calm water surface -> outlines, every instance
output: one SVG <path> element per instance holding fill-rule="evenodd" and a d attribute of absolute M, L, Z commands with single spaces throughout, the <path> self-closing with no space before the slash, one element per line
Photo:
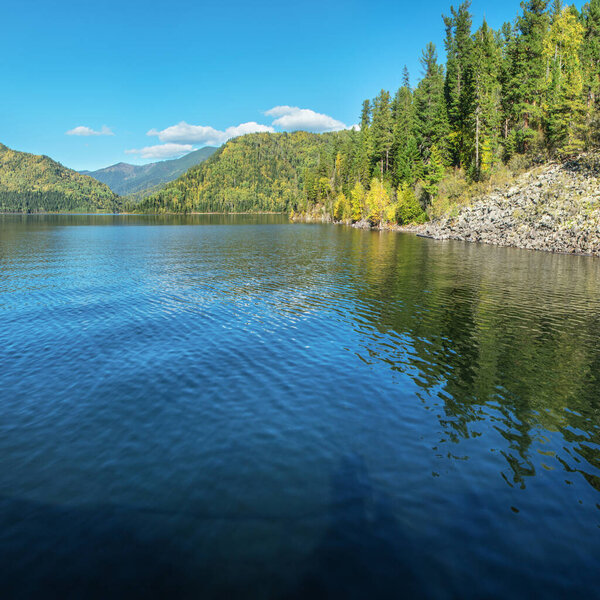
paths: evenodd
<path fill-rule="evenodd" d="M 287 224 L 282 217 L 223 217 L 3 216 L 0 225 L 0 595 L 25 597 L 368 598 L 429 597 L 433 598 L 598 597 L 600 591 L 600 260 L 420 239 L 409 235 L 358 231 L 342 227 Z"/>

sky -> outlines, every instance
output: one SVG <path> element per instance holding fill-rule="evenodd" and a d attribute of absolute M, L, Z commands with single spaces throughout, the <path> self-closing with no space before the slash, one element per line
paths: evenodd
<path fill-rule="evenodd" d="M 433 40 L 442 60 L 444 31 L 441 13 L 449 13 L 450 1 L 406 2 L 387 0 L 332 0 L 285 2 L 262 1 L 122 0 L 2 0 L 0 30 L 4 48 L 0 58 L 0 142 L 17 150 L 50 156 L 71 168 L 92 170 L 122 161 L 139 164 L 175 157 L 206 145 L 219 145 L 232 136 L 258 131 L 290 131 L 302 129 L 320 132 L 350 127 L 358 121 L 361 102 L 376 95 L 382 88 L 395 91 L 401 83 L 403 66 L 408 65 L 413 86 L 421 76 L 418 58 L 424 45 Z M 518 15 L 520 0 L 472 0 L 475 27 L 485 18 L 495 28 Z"/>

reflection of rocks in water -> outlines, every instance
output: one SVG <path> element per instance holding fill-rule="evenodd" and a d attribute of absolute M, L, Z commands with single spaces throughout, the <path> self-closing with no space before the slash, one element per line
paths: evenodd
<path fill-rule="evenodd" d="M 364 461 L 356 456 L 346 456 L 332 477 L 332 505 L 329 526 L 313 554 L 309 557 L 304 575 L 289 598 L 401 598 L 418 596 L 418 589 L 410 568 L 411 549 L 394 515 L 394 511 L 387 498 L 375 490 L 370 480 Z"/>

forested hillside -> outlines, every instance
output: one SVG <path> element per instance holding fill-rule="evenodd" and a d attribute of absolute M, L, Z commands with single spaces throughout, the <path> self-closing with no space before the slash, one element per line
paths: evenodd
<path fill-rule="evenodd" d="M 257 211 L 284 211 L 294 206 L 302 195 L 306 168 L 315 168 L 322 162 L 329 162 L 332 149 L 343 143 L 343 139 L 349 137 L 349 132 L 318 134 L 298 132 L 273 134 L 263 133 L 251 134 L 233 139 L 220 149 L 207 161 L 191 169 L 184 175 L 141 203 L 136 210 L 148 212 L 234 212 Z"/>
<path fill-rule="evenodd" d="M 414 87 L 405 68 L 400 88 L 393 94 L 385 90 L 363 103 L 359 131 L 301 137 L 286 134 L 250 136 L 229 142 L 219 154 L 143 204 L 144 210 L 173 211 L 206 210 L 289 210 L 311 214 L 333 214 L 340 219 L 407 222 L 418 221 L 470 195 L 470 189 L 508 179 L 530 165 L 570 157 L 598 145 L 600 138 L 600 0 L 592 0 L 580 10 L 563 6 L 560 0 L 525 0 L 515 20 L 494 31 L 484 22 L 474 30 L 468 1 L 444 14 L 446 65 L 440 63 L 435 45 L 429 43 L 421 55 L 421 79 Z"/>
<path fill-rule="evenodd" d="M 88 175 L 109 186 L 111 190 L 120 195 L 136 194 L 136 197 L 141 198 L 155 191 L 158 186 L 170 182 L 184 173 L 190 168 L 201 163 L 211 156 L 217 149 L 213 147 L 206 147 L 189 153 L 178 159 L 160 161 L 143 165 L 134 165 L 126 163 L 120 163 L 91 172 L 82 170 L 82 174 Z"/>
<path fill-rule="evenodd" d="M 107 186 L 90 177 L 78 173 L 45 156 L 41 156 L 15 151 L 0 143 L 0 212 L 108 212 L 118 210 L 120 206 L 120 200 Z"/>

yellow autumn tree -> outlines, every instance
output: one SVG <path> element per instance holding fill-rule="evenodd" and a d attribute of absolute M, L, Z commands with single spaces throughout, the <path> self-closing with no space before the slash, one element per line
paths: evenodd
<path fill-rule="evenodd" d="M 359 221 L 363 218 L 365 211 L 365 190 L 360 181 L 357 181 L 354 187 L 350 193 L 351 199 L 351 219 L 354 221 Z"/>
<path fill-rule="evenodd" d="M 384 184 L 379 179 L 374 178 L 371 183 L 370 189 L 366 197 L 366 202 L 369 220 L 382 226 L 384 222 L 388 220 L 390 208 L 392 204 L 391 198 Z"/>

